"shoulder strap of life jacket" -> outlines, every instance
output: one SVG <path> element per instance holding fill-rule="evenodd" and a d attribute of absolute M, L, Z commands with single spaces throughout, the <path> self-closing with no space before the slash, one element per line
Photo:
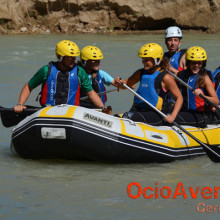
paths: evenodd
<path fill-rule="evenodd" d="M 47 79 L 51 72 L 51 69 L 53 64 L 53 61 L 49 62 L 49 64 L 48 64 L 48 73 L 47 73 Z M 38 102 L 39 98 L 41 96 L 41 91 L 39 93 L 37 96 L 35 101 Z M 42 88 L 43 88 L 44 84 L 42 85 Z M 46 81 L 48 81 L 46 80 Z M 42 89 L 41 90 L 42 90 Z"/>
<path fill-rule="evenodd" d="M 181 49 L 180 51 L 181 53 L 178 60 L 178 63 L 180 63 L 180 61 L 184 54 L 186 53 L 187 49 Z"/>

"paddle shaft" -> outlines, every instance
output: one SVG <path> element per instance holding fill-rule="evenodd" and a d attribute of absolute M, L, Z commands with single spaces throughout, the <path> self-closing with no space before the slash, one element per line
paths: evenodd
<path fill-rule="evenodd" d="M 18 113 L 14 112 L 14 109 L 12 108 L 5 108 L 1 106 L 0 107 L 0 114 L 3 126 L 6 127 L 10 127 L 16 125 L 21 121 L 28 116 L 41 109 L 41 107 L 30 106 L 26 105 L 27 108 L 22 111 L 24 112 Z"/>
<path fill-rule="evenodd" d="M 175 79 L 188 88 L 192 91 L 195 91 L 195 89 L 194 89 L 186 83 L 181 79 L 175 75 L 175 74 L 168 70 L 167 70 Z M 219 111 L 220 111 L 220 108 L 215 104 L 208 99 L 202 94 L 200 92 L 199 97 L 205 100 L 206 102 L 214 107 Z"/>
<path fill-rule="evenodd" d="M 32 108 L 28 108 L 24 109 L 25 112 L 32 113 L 37 111 L 42 108 L 40 107 L 34 107 Z M 14 108 L 7 108 L 0 106 L 0 113 L 3 112 L 14 112 Z M 20 113 L 16 113 L 14 114 L 18 114 Z"/>
<path fill-rule="evenodd" d="M 96 94 L 100 96 L 104 94 L 112 92 L 118 90 L 116 89 L 110 89 L 112 90 L 104 91 Z M 88 96 L 84 96 L 86 97 L 81 97 L 80 100 L 81 101 L 85 100 L 89 98 Z"/>
<path fill-rule="evenodd" d="M 181 126 L 174 121 L 173 120 L 172 124 L 179 128 L 181 130 L 189 136 L 198 143 L 202 146 L 207 150 L 212 152 L 214 154 L 219 158 L 219 163 L 220 161 L 220 155 L 214 151 L 207 145 L 198 139 L 186 130 Z M 126 84 L 122 83 L 121 84 L 130 91 L 136 96 L 147 104 L 151 107 L 157 112 L 164 118 L 168 117 L 162 112 L 154 106 L 141 96 L 138 94 L 128 86 Z M 211 161 L 213 159 L 208 155 L 210 157 Z M 214 162 L 216 162 L 215 160 Z"/>
<path fill-rule="evenodd" d="M 27 108 L 22 111 L 24 112 L 20 113 L 16 113 L 13 108 L 5 108 L 1 106 L 0 107 L 0 111 L 2 123 L 5 127 L 10 127 L 16 125 L 26 117 L 42 108 L 40 107 L 26 106 Z M 97 94 L 99 95 L 103 95 L 103 94 L 112 92 L 117 90 L 116 88 L 114 89 L 110 89 L 112 90 L 104 91 Z M 87 95 L 86 97 L 83 97 L 79 99 L 81 100 L 85 100 L 89 98 Z M 97 109 L 97 111 L 102 111 L 102 109 Z"/>
<path fill-rule="evenodd" d="M 3 112 L 14 112 L 14 108 L 7 108 L 0 106 L 0 113 Z M 28 108 L 24 109 L 24 111 L 29 113 L 38 111 L 40 108 L 41 110 L 41 107 L 37 108 L 39 107 L 35 107 L 33 108 Z M 116 89 L 110 89 L 112 90 L 104 91 L 96 94 L 101 95 L 112 92 L 118 90 Z M 84 96 L 86 97 L 81 97 L 80 100 L 85 100 L 89 98 L 88 96 Z"/>

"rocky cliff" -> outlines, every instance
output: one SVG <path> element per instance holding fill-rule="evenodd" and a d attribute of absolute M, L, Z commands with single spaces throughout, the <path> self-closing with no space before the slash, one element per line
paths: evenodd
<path fill-rule="evenodd" d="M 220 0 L 1 0 L 0 13 L 0 33 L 17 33 L 21 32 L 32 33 L 55 33 L 59 32 L 63 33 L 82 32 L 93 32 L 132 31 L 155 30 L 163 30 L 169 26 L 173 25 L 177 25 L 186 30 L 199 30 L 211 33 L 220 33 Z"/>

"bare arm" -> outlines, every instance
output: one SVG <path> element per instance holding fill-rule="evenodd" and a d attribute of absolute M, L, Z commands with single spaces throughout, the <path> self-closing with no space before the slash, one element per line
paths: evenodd
<path fill-rule="evenodd" d="M 103 105 L 104 107 L 104 105 L 101 99 L 94 90 L 89 91 L 91 92 L 86 93 L 86 94 L 92 102 L 97 108 L 102 108 Z"/>
<path fill-rule="evenodd" d="M 179 71 L 181 71 L 181 69 L 179 70 L 174 68 L 174 67 L 171 66 L 170 61 L 166 58 L 164 58 L 162 63 L 162 67 L 167 70 L 170 71 L 176 75 L 177 75 Z M 179 64 L 182 69 L 185 70 L 186 68 L 185 54 L 181 57 L 180 62 Z"/>
<path fill-rule="evenodd" d="M 168 115 L 165 120 L 170 123 L 172 123 L 175 119 L 181 108 L 183 103 L 183 98 L 179 89 L 173 77 L 168 74 L 166 74 L 163 79 L 162 84 L 162 85 L 165 89 L 170 91 L 172 95 L 176 98 L 176 100 L 173 111 L 171 114 L 172 115 Z"/>
<path fill-rule="evenodd" d="M 180 62 L 180 66 L 184 71 L 187 67 L 186 66 L 186 57 L 185 59 L 186 53 L 181 57 Z"/>
<path fill-rule="evenodd" d="M 102 108 L 102 111 L 107 114 L 111 114 L 112 112 L 112 110 L 110 106 L 104 106 L 104 105 L 101 99 L 94 90 L 90 90 L 92 91 L 86 93 L 86 94 L 92 102 L 97 108 Z"/>
<path fill-rule="evenodd" d="M 161 66 L 166 70 L 170 71 L 176 75 L 177 75 L 178 71 L 178 70 L 171 66 L 170 62 L 168 58 L 164 57 L 162 63 L 161 61 Z"/>
<path fill-rule="evenodd" d="M 214 88 L 213 84 L 208 75 L 206 75 L 205 78 L 203 87 L 207 90 L 208 94 L 208 96 L 205 96 L 200 89 L 197 89 L 194 91 L 195 95 L 199 96 L 200 93 L 202 93 L 204 97 L 205 97 L 212 102 L 217 105 L 219 104 L 219 100 Z"/>
<path fill-rule="evenodd" d="M 118 77 L 117 77 L 113 80 L 117 81 L 117 84 L 118 82 L 120 88 L 123 89 L 124 89 L 126 88 L 122 86 L 121 83 L 122 82 L 132 88 L 135 88 L 136 87 L 136 83 L 140 81 L 141 76 L 140 69 L 138 70 L 131 76 L 125 80 L 122 80 Z"/>
<path fill-rule="evenodd" d="M 14 106 L 14 111 L 18 113 L 20 113 L 25 109 L 27 108 L 24 105 L 26 102 L 28 98 L 29 97 L 32 90 L 29 86 L 28 83 L 26 83 L 23 88 L 20 94 L 19 98 L 18 105 Z"/>

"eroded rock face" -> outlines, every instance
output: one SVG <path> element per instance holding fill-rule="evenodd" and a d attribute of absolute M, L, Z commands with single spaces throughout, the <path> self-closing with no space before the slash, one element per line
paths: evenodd
<path fill-rule="evenodd" d="M 200 30 L 215 33 L 220 33 L 220 0 L 1 0 L 0 13 L 0 32 L 5 33 L 22 30 L 27 30 L 24 32 L 35 33 L 41 33 L 45 31 L 56 32 L 90 32 L 124 30 L 163 30 L 169 26 L 173 25 L 177 25 L 184 29 Z"/>

